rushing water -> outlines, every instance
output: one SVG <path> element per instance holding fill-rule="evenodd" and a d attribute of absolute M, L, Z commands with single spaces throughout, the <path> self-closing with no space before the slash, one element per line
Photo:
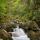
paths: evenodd
<path fill-rule="evenodd" d="M 22 28 L 18 28 L 20 27 L 18 25 L 17 28 L 13 29 L 14 32 L 12 32 L 12 39 L 15 40 L 29 40 L 31 39 L 27 37 L 29 36 L 27 36 Z"/>

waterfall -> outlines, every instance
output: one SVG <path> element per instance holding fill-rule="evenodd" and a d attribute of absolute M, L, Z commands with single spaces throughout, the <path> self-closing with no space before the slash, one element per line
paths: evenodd
<path fill-rule="evenodd" d="M 16 26 L 18 27 L 13 29 L 14 32 L 12 32 L 12 39 L 15 40 L 29 40 L 31 39 L 27 37 L 29 36 L 27 36 L 22 28 L 19 28 L 19 25 Z"/>

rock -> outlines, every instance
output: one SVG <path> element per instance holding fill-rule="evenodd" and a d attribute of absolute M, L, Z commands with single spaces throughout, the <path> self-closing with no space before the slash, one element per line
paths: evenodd
<path fill-rule="evenodd" d="M 39 31 L 39 28 L 36 22 L 34 21 L 29 21 L 27 24 L 27 25 L 29 28 L 30 29 L 35 31 Z"/>
<path fill-rule="evenodd" d="M 11 37 L 9 33 L 5 30 L 4 29 L 0 29 L 0 38 L 4 39 L 2 40 L 6 40 L 9 39 L 7 40 L 11 39 Z"/>
<path fill-rule="evenodd" d="M 19 37 L 20 36 L 19 33 L 15 32 L 10 32 L 8 33 L 12 34 L 13 37 Z"/>
<path fill-rule="evenodd" d="M 27 23 L 23 24 L 19 24 L 19 28 L 20 27 L 26 30 L 26 31 L 29 30 L 40 31 L 40 29 L 35 21 L 28 21 Z"/>
<path fill-rule="evenodd" d="M 40 40 L 40 30 L 39 32 L 29 31 L 28 33 L 28 37 L 29 36 L 31 40 Z"/>
<path fill-rule="evenodd" d="M 32 40 L 40 40 L 40 29 L 38 25 L 35 21 L 29 21 L 24 24 L 19 24 L 20 26 L 19 27 L 23 28 L 25 31 L 25 33 L 28 33 L 28 37 Z"/>

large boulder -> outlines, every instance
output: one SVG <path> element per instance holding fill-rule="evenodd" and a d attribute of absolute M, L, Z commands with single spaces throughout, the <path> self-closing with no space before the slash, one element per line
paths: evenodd
<path fill-rule="evenodd" d="M 4 40 L 11 40 L 11 36 L 6 30 L 2 29 L 0 29 L 0 38 L 2 38 Z"/>

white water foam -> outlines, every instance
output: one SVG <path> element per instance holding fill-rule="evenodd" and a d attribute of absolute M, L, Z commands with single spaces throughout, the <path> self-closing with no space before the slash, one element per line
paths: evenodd
<path fill-rule="evenodd" d="M 18 28 L 20 27 L 18 25 L 17 28 L 13 29 L 14 32 L 12 32 L 12 39 L 15 40 L 29 40 L 31 39 L 27 37 L 29 36 L 27 36 L 22 28 Z"/>

